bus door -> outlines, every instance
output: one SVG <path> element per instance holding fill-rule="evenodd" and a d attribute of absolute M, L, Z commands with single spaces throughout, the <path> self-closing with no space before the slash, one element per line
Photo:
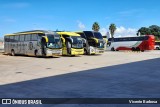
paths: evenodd
<path fill-rule="evenodd" d="M 71 43 L 72 43 L 70 38 L 68 36 L 66 39 L 66 43 L 67 53 L 70 54 L 71 54 Z"/>
<path fill-rule="evenodd" d="M 41 49 L 42 52 L 41 52 L 44 57 L 47 53 L 46 52 L 47 50 L 46 49 L 47 43 L 45 37 L 42 37 L 41 42 L 41 47 L 42 51 Z"/>

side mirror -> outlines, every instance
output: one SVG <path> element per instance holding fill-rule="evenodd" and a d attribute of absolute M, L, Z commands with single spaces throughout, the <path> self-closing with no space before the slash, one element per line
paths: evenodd
<path fill-rule="evenodd" d="M 72 43 L 73 43 L 73 39 L 69 37 L 66 37 L 66 39 Z"/>
<path fill-rule="evenodd" d="M 48 38 L 45 36 L 43 36 L 41 40 L 44 42 L 45 40 L 46 44 L 48 42 Z"/>
<path fill-rule="evenodd" d="M 63 43 L 65 43 L 65 39 L 61 37 L 62 44 Z"/>
<path fill-rule="evenodd" d="M 86 39 L 82 38 L 83 45 L 85 43 L 86 45 Z"/>

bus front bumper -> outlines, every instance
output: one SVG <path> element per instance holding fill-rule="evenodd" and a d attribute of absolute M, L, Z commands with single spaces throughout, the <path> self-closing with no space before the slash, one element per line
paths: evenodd
<path fill-rule="evenodd" d="M 96 54 L 104 53 L 104 49 L 96 49 Z"/>
<path fill-rule="evenodd" d="M 62 55 L 62 49 L 54 49 L 52 50 L 47 50 L 47 56 Z"/>
<path fill-rule="evenodd" d="M 71 54 L 74 55 L 83 55 L 84 53 L 84 49 L 73 49 L 72 47 L 71 52 Z"/>

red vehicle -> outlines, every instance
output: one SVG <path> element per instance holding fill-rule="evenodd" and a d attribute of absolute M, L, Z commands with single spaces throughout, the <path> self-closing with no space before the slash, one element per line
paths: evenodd
<path fill-rule="evenodd" d="M 122 50 L 127 50 L 138 51 L 153 50 L 154 50 L 155 43 L 155 39 L 154 35 L 146 35 L 146 36 L 130 37 L 126 37 L 112 38 L 114 39 L 110 38 L 108 40 L 108 49 L 113 51 L 117 50 L 115 51 Z"/>

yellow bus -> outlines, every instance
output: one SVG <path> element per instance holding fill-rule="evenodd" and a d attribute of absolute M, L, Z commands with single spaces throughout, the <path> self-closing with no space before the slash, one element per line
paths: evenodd
<path fill-rule="evenodd" d="M 62 44 L 61 40 L 60 35 L 59 35 L 55 32 L 43 30 L 31 30 L 33 31 L 17 32 L 19 33 L 8 34 L 4 36 L 4 50 L 6 54 L 11 54 L 13 56 L 17 54 L 27 55 L 32 56 L 48 56 L 61 55 L 62 53 Z"/>
<path fill-rule="evenodd" d="M 63 43 L 62 42 L 63 46 L 62 51 L 62 55 L 70 55 L 68 56 L 80 55 L 84 54 L 84 51 L 82 39 L 80 35 L 73 32 L 58 32 L 57 30 L 57 32 L 61 37 L 61 39 Z"/>
<path fill-rule="evenodd" d="M 104 41 L 102 36 L 100 32 L 90 31 L 83 31 L 79 32 L 75 32 L 75 33 L 80 34 L 83 39 L 85 40 L 84 47 L 84 54 L 95 54 L 104 53 L 104 47 L 105 41 Z"/>

